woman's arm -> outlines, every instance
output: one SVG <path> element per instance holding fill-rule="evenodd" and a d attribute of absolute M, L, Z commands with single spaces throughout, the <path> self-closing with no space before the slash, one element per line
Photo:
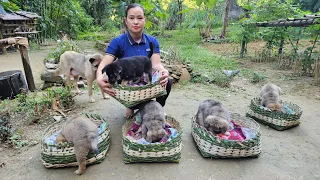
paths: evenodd
<path fill-rule="evenodd" d="M 161 74 L 160 81 L 161 79 L 160 83 L 162 86 L 166 86 L 167 82 L 168 82 L 168 78 L 169 74 L 168 70 L 164 68 L 164 67 L 161 63 L 160 54 L 156 53 L 151 56 L 152 66 L 152 68 L 159 71 Z"/>
<path fill-rule="evenodd" d="M 115 57 L 109 54 L 106 54 L 100 63 L 97 70 L 96 75 L 96 80 L 101 89 L 102 89 L 107 93 L 112 96 L 116 95 L 114 91 L 110 89 L 113 86 L 108 83 L 108 77 L 104 78 L 102 71 L 102 70 L 106 65 L 110 64 L 114 61 Z"/>

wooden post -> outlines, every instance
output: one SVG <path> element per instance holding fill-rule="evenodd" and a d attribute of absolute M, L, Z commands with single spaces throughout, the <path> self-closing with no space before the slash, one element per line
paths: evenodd
<path fill-rule="evenodd" d="M 35 90 L 35 86 L 33 77 L 30 63 L 29 58 L 28 51 L 27 47 L 23 46 L 24 45 L 19 45 L 19 48 L 21 56 L 24 69 L 26 77 L 27 83 L 28 83 L 28 87 L 30 91 L 34 91 Z"/>

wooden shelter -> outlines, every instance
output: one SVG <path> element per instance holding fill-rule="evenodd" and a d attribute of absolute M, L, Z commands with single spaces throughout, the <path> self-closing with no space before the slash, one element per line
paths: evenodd
<path fill-rule="evenodd" d="M 39 32 L 41 31 L 37 31 L 38 19 L 41 17 L 34 13 L 23 11 L 18 11 L 14 13 L 8 13 L 6 12 L 0 13 L 0 39 L 4 39 L 5 38 L 21 36 L 24 37 L 35 36 L 39 43 Z"/>

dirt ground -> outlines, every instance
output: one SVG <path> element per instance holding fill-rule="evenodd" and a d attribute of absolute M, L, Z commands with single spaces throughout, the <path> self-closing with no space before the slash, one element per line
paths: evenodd
<path fill-rule="evenodd" d="M 113 99 L 104 100 L 100 94 L 95 92 L 96 103 L 88 103 L 88 98 L 86 90 L 82 95 L 76 97 L 76 112 L 87 111 L 100 113 L 110 121 L 111 131 L 111 144 L 105 160 L 100 164 L 88 166 L 86 173 L 78 177 L 73 173 L 77 168 L 47 169 L 41 164 L 40 145 L 30 146 L 17 150 L 0 145 L 0 163 L 6 163 L 0 170 L 0 176 L 2 180 L 17 179 L 30 179 L 34 180 L 49 179 L 156 179 L 205 179 L 209 180 L 220 179 L 269 179 L 320 179 L 320 140 L 319 122 L 320 110 L 320 87 L 312 85 L 312 78 L 305 77 L 301 78 L 290 78 L 290 72 L 271 69 L 272 64 L 253 63 L 248 61 L 241 61 L 239 66 L 248 68 L 258 72 L 262 72 L 268 75 L 268 81 L 278 84 L 282 89 L 283 93 L 281 98 L 299 105 L 303 110 L 300 126 L 284 131 L 277 131 L 264 125 L 260 124 L 262 147 L 262 154 L 257 158 L 229 159 L 206 159 L 202 157 L 196 147 L 191 134 L 191 119 L 196 113 L 199 103 L 208 98 L 219 100 L 228 107 L 230 111 L 244 116 L 251 99 L 259 94 L 259 90 L 264 83 L 252 84 L 243 76 L 235 77 L 230 88 L 220 88 L 214 85 L 192 84 L 175 85 L 168 99 L 165 108 L 165 112 L 179 121 L 182 127 L 183 133 L 182 139 L 183 143 L 182 157 L 180 163 L 147 163 L 123 164 L 123 158 L 121 136 L 121 128 L 125 121 L 123 117 L 125 107 Z M 39 76 L 43 69 L 43 59 L 51 48 L 46 48 L 43 50 L 30 52 L 31 65 L 34 71 L 34 77 L 37 85 L 41 84 Z M 22 69 L 20 56 L 18 52 L 0 56 L 0 71 L 15 69 Z M 24 133 L 28 134 L 29 141 L 40 141 L 40 134 L 47 124 L 43 123 L 36 125 L 30 125 Z M 214 45 L 210 45 L 210 49 L 215 49 Z"/>

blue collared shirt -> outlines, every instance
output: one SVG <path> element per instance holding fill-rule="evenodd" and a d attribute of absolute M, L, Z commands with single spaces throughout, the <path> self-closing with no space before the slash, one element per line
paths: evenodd
<path fill-rule="evenodd" d="M 106 54 L 109 54 L 118 58 L 130 57 L 140 55 L 144 56 L 148 56 L 148 55 L 150 51 L 150 43 L 148 42 L 152 42 L 153 46 L 153 54 L 156 53 L 160 53 L 160 46 L 158 40 L 154 37 L 144 33 L 140 42 L 140 43 L 135 42 L 129 33 L 127 33 L 119 36 L 113 39 L 106 50 Z"/>

